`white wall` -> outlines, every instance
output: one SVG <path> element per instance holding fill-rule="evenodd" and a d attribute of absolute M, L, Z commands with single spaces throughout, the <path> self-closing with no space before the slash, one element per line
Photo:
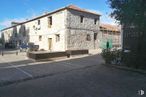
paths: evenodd
<path fill-rule="evenodd" d="M 65 34 L 65 22 L 66 10 L 64 10 L 50 15 L 48 16 L 43 17 L 39 19 L 28 22 L 22 25 L 26 26 L 25 27 L 28 35 L 29 36 L 25 37 L 19 34 L 20 33 L 19 31 L 21 27 L 21 25 L 18 25 L 17 27 L 17 31 L 19 35 L 18 40 L 26 41 L 29 40 L 27 41 L 36 44 L 34 45 L 39 45 L 39 49 L 43 49 L 48 50 L 49 48 L 48 38 L 52 38 L 52 51 L 58 51 L 63 50 L 61 51 L 65 50 L 65 36 L 64 38 Z M 8 29 L 4 31 L 3 31 L 5 35 L 5 40 L 8 41 L 9 39 L 7 33 L 8 33 L 12 34 L 13 32 L 13 28 L 9 29 Z M 48 26 L 48 17 L 49 17 L 52 16 L 52 26 L 50 29 Z M 58 42 L 56 42 L 56 34 L 60 34 L 60 41 Z M 40 42 L 39 39 L 40 34 L 42 36 L 42 40 Z M 38 20 L 40 20 L 40 25 L 38 25 Z M 36 28 L 41 28 L 38 30 L 36 30 Z"/>
<path fill-rule="evenodd" d="M 65 11 L 60 11 L 62 12 L 58 12 L 49 16 L 44 17 L 40 19 L 41 23 L 40 21 L 40 27 L 37 23 L 37 20 L 31 22 L 27 24 L 26 23 L 26 27 L 28 24 L 28 26 L 30 29 L 30 34 L 29 32 L 30 38 L 30 42 L 36 43 L 35 44 L 40 46 L 40 49 L 43 49 L 48 50 L 49 48 L 48 38 L 52 38 L 52 50 L 55 51 L 59 50 L 63 50 L 65 49 L 64 44 L 64 34 L 65 34 L 64 32 L 65 28 L 64 21 L 65 21 L 64 19 Z M 49 17 L 52 16 L 52 25 L 50 29 L 48 26 L 48 17 Z M 60 38 L 61 38 L 59 42 L 56 42 L 56 34 L 60 34 Z M 40 28 L 40 30 L 34 30 L 33 27 L 34 25 L 36 28 Z M 42 37 L 42 41 L 39 41 L 39 35 L 43 36 Z"/>
<path fill-rule="evenodd" d="M 3 35 L 4 33 L 4 40 L 5 42 L 9 42 L 11 37 L 12 37 L 13 32 L 13 28 L 11 28 L 9 29 L 2 31 Z"/>

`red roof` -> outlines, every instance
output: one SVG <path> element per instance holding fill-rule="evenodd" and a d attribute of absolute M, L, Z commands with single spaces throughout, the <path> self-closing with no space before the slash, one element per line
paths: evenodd
<path fill-rule="evenodd" d="M 74 5 L 70 5 L 65 8 L 67 8 L 75 10 L 82 12 L 88 13 L 100 16 L 101 15 L 95 12 L 90 11 L 85 9 L 80 8 Z"/>
<path fill-rule="evenodd" d="M 101 27 L 106 30 L 113 31 L 118 31 L 119 33 L 120 29 L 118 26 L 109 24 L 100 24 L 100 28 Z"/>

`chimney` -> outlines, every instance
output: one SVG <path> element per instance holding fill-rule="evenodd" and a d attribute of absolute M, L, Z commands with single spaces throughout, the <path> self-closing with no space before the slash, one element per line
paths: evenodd
<path fill-rule="evenodd" d="M 11 22 L 11 25 L 14 26 L 20 24 L 17 22 Z"/>

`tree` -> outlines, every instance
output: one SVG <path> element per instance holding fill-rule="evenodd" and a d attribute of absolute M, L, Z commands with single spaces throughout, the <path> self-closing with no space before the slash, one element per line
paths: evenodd
<path fill-rule="evenodd" d="M 111 16 L 120 21 L 121 24 L 125 23 L 128 24 L 126 23 L 131 23 L 138 26 L 139 24 L 143 24 L 141 23 L 144 18 L 146 13 L 145 14 L 146 8 L 145 10 L 146 6 L 146 0 L 108 0 L 111 8 L 113 9 L 113 13 L 112 11 Z"/>
<path fill-rule="evenodd" d="M 133 49 L 132 53 L 136 53 L 134 54 L 136 59 L 137 60 L 135 64 L 145 64 L 146 57 L 144 52 L 146 52 L 146 27 L 145 29 L 146 25 L 146 0 L 108 0 L 108 2 L 110 6 L 113 10 L 113 13 L 112 11 L 111 16 L 115 18 L 115 19 L 121 21 L 119 22 L 122 26 L 123 24 L 124 29 L 122 30 L 125 30 L 124 33 L 128 33 L 125 29 L 125 28 L 131 31 L 132 28 L 132 33 L 133 35 L 136 31 L 137 42 L 136 49 Z M 130 45 L 130 44 L 131 43 L 127 44 Z M 132 37 L 131 40 L 132 42 Z"/>
<path fill-rule="evenodd" d="M 0 44 L 2 44 L 2 38 L 0 38 Z"/>

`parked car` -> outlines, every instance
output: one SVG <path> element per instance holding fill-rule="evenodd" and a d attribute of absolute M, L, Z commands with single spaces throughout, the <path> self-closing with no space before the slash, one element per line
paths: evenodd
<path fill-rule="evenodd" d="M 30 47 L 26 44 L 22 44 L 19 46 L 20 52 L 23 51 L 28 51 L 26 50 Z"/>

